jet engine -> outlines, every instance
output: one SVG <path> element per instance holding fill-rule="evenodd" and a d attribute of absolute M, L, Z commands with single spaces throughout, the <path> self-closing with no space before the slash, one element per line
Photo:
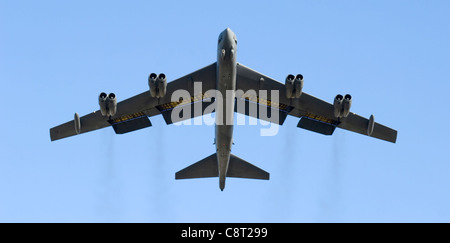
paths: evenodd
<path fill-rule="evenodd" d="M 107 106 L 106 102 L 107 98 L 107 94 L 103 92 L 99 95 L 99 103 L 100 109 L 102 116 L 106 116 L 107 114 Z"/>
<path fill-rule="evenodd" d="M 117 108 L 117 102 L 116 95 L 114 93 L 110 93 L 107 98 L 107 107 L 109 111 L 109 115 L 112 116 L 114 116 L 116 114 Z"/>
<path fill-rule="evenodd" d="M 156 81 L 157 91 L 157 97 L 160 98 L 164 97 L 166 93 L 167 82 L 165 74 L 161 73 L 158 77 Z"/>
<path fill-rule="evenodd" d="M 286 90 L 286 97 L 289 98 L 298 98 L 300 97 L 302 93 L 303 83 L 303 77 L 300 73 L 296 76 L 289 74 L 286 78 L 285 84 Z"/>
<path fill-rule="evenodd" d="M 149 75 L 148 82 L 149 86 L 150 94 L 152 97 L 161 98 L 165 96 L 166 92 L 167 82 L 165 74 L 162 73 L 158 75 L 154 74 L 156 73 L 152 73 Z"/>
<path fill-rule="evenodd" d="M 156 97 L 156 87 L 157 89 L 156 84 L 157 74 L 153 73 L 152 72 L 149 76 L 148 81 L 149 88 L 151 97 Z"/>
<path fill-rule="evenodd" d="M 99 96 L 99 103 L 100 109 L 102 116 L 114 116 L 117 110 L 117 102 L 116 97 L 114 93 L 110 93 L 108 96 L 106 93 L 102 92 Z"/>
<path fill-rule="evenodd" d="M 286 96 L 288 99 L 292 98 L 293 95 L 294 85 L 295 76 L 291 74 L 290 74 L 286 77 L 285 84 L 286 92 Z"/>
<path fill-rule="evenodd" d="M 342 111 L 342 115 L 343 117 L 347 117 L 349 113 L 352 102 L 352 98 L 351 95 L 347 94 L 344 97 L 343 101 L 342 102 L 343 109 Z"/>
<path fill-rule="evenodd" d="M 334 100 L 334 114 L 336 118 L 338 118 L 347 117 L 349 113 L 352 101 L 352 99 L 351 95 L 347 94 L 344 96 L 337 94 Z"/>
<path fill-rule="evenodd" d="M 299 74 L 296 77 L 295 81 L 294 79 L 294 90 L 295 98 L 299 98 L 300 97 L 302 93 L 303 83 L 304 82 L 303 79 L 303 75 Z"/>
<path fill-rule="evenodd" d="M 340 118 L 341 117 L 342 105 L 343 96 L 339 94 L 337 95 L 336 96 L 334 100 L 334 115 L 336 118 Z"/>

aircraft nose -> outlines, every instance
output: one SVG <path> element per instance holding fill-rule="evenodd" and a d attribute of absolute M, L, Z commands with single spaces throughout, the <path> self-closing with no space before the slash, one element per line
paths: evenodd
<path fill-rule="evenodd" d="M 235 48 L 235 35 L 233 31 L 229 28 L 226 28 L 219 36 L 219 51 L 223 52 L 221 53 L 219 53 L 222 57 L 227 56 L 229 51 Z M 233 51 L 231 51 L 231 55 L 230 57 L 234 55 Z M 224 52 L 225 51 L 227 52 L 226 56 Z"/>
<path fill-rule="evenodd" d="M 232 37 L 233 35 L 233 33 L 231 29 L 230 28 L 226 28 L 223 32 L 224 33 L 224 37 Z"/>

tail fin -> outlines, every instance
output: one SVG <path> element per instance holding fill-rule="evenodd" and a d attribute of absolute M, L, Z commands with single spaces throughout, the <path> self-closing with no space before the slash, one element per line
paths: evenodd
<path fill-rule="evenodd" d="M 179 171 L 175 175 L 175 179 L 190 179 L 197 178 L 218 177 L 218 170 L 217 157 L 215 153 Z M 227 177 L 245 178 L 252 179 L 258 179 L 269 180 L 270 174 L 267 172 L 234 155 L 231 154 L 228 168 L 227 173 Z"/>

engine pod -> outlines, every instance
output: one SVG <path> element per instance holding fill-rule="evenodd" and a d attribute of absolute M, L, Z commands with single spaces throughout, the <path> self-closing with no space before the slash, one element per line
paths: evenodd
<path fill-rule="evenodd" d="M 350 108 L 352 103 L 352 99 L 351 95 L 347 94 L 346 94 L 343 99 L 342 102 L 342 114 L 341 112 L 342 117 L 347 117 L 350 111 Z"/>
<path fill-rule="evenodd" d="M 298 98 L 300 97 L 302 93 L 303 83 L 303 76 L 300 74 L 298 74 L 295 79 L 294 82 L 294 89 L 293 96 L 294 98 Z"/>
<path fill-rule="evenodd" d="M 156 97 L 157 93 L 156 95 L 156 87 L 157 89 L 156 85 L 157 75 L 155 73 L 151 73 L 149 76 L 148 81 L 149 89 L 151 97 Z"/>
<path fill-rule="evenodd" d="M 334 107 L 334 116 L 337 118 L 341 118 L 342 116 L 342 106 L 343 96 L 339 94 L 335 97 L 333 105 Z"/>
<path fill-rule="evenodd" d="M 107 94 L 103 92 L 101 94 L 100 92 L 99 99 L 98 98 L 99 102 L 100 109 L 102 116 L 106 116 L 107 114 L 107 106 L 106 102 L 107 98 Z"/>
<path fill-rule="evenodd" d="M 162 74 L 158 75 L 156 82 L 156 85 L 155 85 L 157 89 L 156 92 L 156 96 L 157 98 L 161 98 L 165 96 L 166 93 L 167 81 L 165 74 L 161 73 Z"/>
<path fill-rule="evenodd" d="M 78 134 L 80 134 L 81 130 L 81 125 L 80 118 L 78 113 L 75 113 L 74 116 L 74 122 L 75 132 Z"/>
<path fill-rule="evenodd" d="M 294 88 L 294 84 L 295 76 L 291 74 L 290 74 L 286 77 L 285 82 L 286 96 L 288 99 L 293 98 Z"/>
<path fill-rule="evenodd" d="M 107 98 L 107 114 L 111 116 L 114 116 L 116 114 L 117 108 L 117 102 L 116 95 L 114 93 L 110 93 Z"/>

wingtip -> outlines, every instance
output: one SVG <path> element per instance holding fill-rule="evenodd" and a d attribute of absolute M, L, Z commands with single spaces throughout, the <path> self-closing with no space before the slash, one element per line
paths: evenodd
<path fill-rule="evenodd" d="M 396 143 L 397 139 L 398 132 L 396 131 L 395 130 L 394 137 L 392 143 Z"/>
<path fill-rule="evenodd" d="M 53 128 L 50 128 L 49 130 L 50 140 L 51 142 L 57 139 L 54 138 L 54 137 L 52 132 Z"/>

